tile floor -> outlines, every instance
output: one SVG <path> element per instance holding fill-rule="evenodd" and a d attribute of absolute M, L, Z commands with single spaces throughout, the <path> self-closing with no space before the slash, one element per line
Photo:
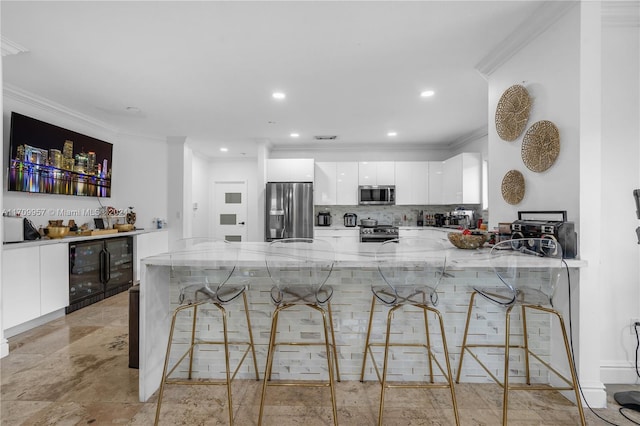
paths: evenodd
<path fill-rule="evenodd" d="M 0 364 L 1 386 L 0 425 L 83 425 L 92 424 L 149 425 L 153 423 L 156 405 L 156 397 L 145 403 L 139 403 L 137 395 L 138 370 L 128 368 L 128 293 L 123 293 L 10 339 L 10 355 L 2 359 Z M 163 405 L 161 424 L 205 425 L 228 424 L 225 388 L 221 386 L 173 387 L 167 388 Z M 273 387 L 269 389 L 265 413 L 267 425 L 332 425 L 328 389 Z M 386 395 L 384 423 L 388 425 L 447 425 L 454 424 L 448 390 L 422 390 L 392 389 Z M 510 425 L 575 425 L 580 423 L 576 408 L 556 392 L 518 392 L 510 401 Z M 338 416 L 341 425 L 372 425 L 376 423 L 380 386 L 375 382 L 348 381 L 337 384 Z M 501 412 L 501 392 L 496 384 L 459 384 L 456 389 L 462 425 L 499 425 Z M 233 386 L 233 409 L 237 425 L 257 425 L 261 383 L 253 380 L 239 380 Z M 640 390 L 640 386 L 621 386 L 609 386 L 609 408 L 594 410 L 600 415 L 617 425 L 633 424 L 618 414 L 618 406 L 612 399 L 613 393 L 622 390 Z M 585 408 L 588 425 L 606 424 Z M 630 411 L 626 414 L 640 424 L 640 413 Z"/>

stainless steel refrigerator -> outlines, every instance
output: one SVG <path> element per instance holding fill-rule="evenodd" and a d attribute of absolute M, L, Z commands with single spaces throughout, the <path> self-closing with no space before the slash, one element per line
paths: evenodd
<path fill-rule="evenodd" d="M 266 184 L 265 204 L 266 210 L 265 231 L 265 241 L 271 241 L 286 238 L 313 238 L 313 226 L 314 222 L 313 211 L 313 184 L 309 182 L 270 182 Z"/>

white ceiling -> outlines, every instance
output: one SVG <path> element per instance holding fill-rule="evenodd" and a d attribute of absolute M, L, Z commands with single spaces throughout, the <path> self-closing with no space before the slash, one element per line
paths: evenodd
<path fill-rule="evenodd" d="M 34 94 L 94 118 L 123 133 L 155 137 L 184 136 L 206 155 L 219 156 L 221 145 L 229 148 L 228 156 L 255 155 L 257 142 L 266 141 L 276 148 L 285 146 L 301 148 L 317 145 L 316 135 L 338 135 L 335 146 L 350 147 L 377 144 L 452 144 L 487 129 L 487 83 L 476 68 L 482 59 L 531 16 L 542 3 L 527 1 L 378 1 L 216 2 L 210 1 L 18 2 L 1 1 L 2 41 L 16 43 L 29 51 L 3 57 L 3 84 Z M 274 90 L 286 92 L 287 98 L 278 102 L 270 96 Z M 429 88 L 436 92 L 432 98 L 420 98 L 419 93 Z M 295 140 L 288 135 L 294 131 L 301 135 Z M 140 112 L 130 113 L 126 107 L 139 108 Z M 397 131 L 397 137 L 386 136 L 389 131 Z"/>

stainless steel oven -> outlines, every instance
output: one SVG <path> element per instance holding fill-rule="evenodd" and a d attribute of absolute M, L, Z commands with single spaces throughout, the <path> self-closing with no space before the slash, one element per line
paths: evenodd
<path fill-rule="evenodd" d="M 393 226 L 389 225 L 379 225 L 375 227 L 360 227 L 360 242 L 382 242 L 399 238 L 399 231 L 398 227 Z"/>
<path fill-rule="evenodd" d="M 395 185 L 383 185 L 369 186 L 371 185 L 363 186 L 362 185 L 358 187 L 358 201 L 359 205 L 395 205 Z"/>

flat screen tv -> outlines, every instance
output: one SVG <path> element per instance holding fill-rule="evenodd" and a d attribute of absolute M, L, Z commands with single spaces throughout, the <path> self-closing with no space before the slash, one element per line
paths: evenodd
<path fill-rule="evenodd" d="M 110 197 L 111 193 L 112 161 L 112 144 L 104 141 L 68 130 L 12 111 L 11 116 L 8 191 L 85 196 Z"/>

